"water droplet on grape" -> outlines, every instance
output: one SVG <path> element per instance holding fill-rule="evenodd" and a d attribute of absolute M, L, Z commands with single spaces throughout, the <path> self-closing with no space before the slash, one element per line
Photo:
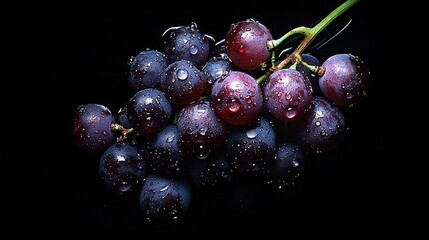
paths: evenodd
<path fill-rule="evenodd" d="M 320 121 L 316 121 L 315 124 L 315 125 L 319 127 L 321 124 L 321 122 Z"/>
<path fill-rule="evenodd" d="M 171 137 L 167 137 L 166 140 L 167 143 L 171 143 L 174 139 L 174 136 L 169 136 Z"/>
<path fill-rule="evenodd" d="M 166 191 L 169 187 L 169 185 L 167 185 L 159 190 L 161 191 L 159 192 L 163 192 Z"/>
<path fill-rule="evenodd" d="M 131 184 L 127 182 L 122 182 L 119 187 L 119 189 L 118 187 L 119 191 L 124 192 L 126 192 L 130 190 L 131 188 Z"/>
<path fill-rule="evenodd" d="M 288 107 L 286 111 L 285 115 L 286 113 L 286 118 L 290 119 L 294 118 L 297 115 L 298 111 L 295 107 L 289 107 L 289 109 Z"/>
<path fill-rule="evenodd" d="M 234 113 L 239 111 L 241 107 L 240 103 L 238 102 L 234 99 L 232 100 L 229 102 L 228 101 L 227 107 L 228 105 L 228 109 L 230 112 L 234 112 Z"/>
<path fill-rule="evenodd" d="M 176 75 L 177 73 L 177 77 L 179 80 L 183 80 L 182 81 L 187 79 L 189 74 L 187 70 L 185 69 L 179 69 L 178 71 L 177 69 Z"/>
<path fill-rule="evenodd" d="M 191 45 L 189 50 L 191 55 L 196 55 L 199 51 L 198 47 L 194 45 Z"/>
<path fill-rule="evenodd" d="M 251 139 L 255 138 L 258 134 L 258 132 L 254 129 L 250 129 L 246 131 L 246 133 L 247 137 Z"/>

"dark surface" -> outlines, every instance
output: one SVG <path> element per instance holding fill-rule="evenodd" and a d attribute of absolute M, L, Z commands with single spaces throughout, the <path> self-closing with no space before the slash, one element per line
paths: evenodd
<path fill-rule="evenodd" d="M 317 38 L 314 43 L 332 36 L 352 18 L 350 26 L 330 42 L 313 53 L 322 61 L 332 54 L 343 52 L 358 55 L 367 63 L 372 75 L 372 84 L 367 99 L 345 113 L 350 129 L 348 137 L 336 150 L 310 159 L 303 180 L 289 193 L 261 187 L 265 194 L 254 198 L 256 204 L 246 213 L 234 207 L 229 197 L 202 192 L 194 197 L 189 217 L 181 224 L 160 228 L 147 224 L 138 206 L 137 195 L 120 196 L 109 191 L 104 187 L 98 174 L 99 155 L 82 152 L 74 145 L 70 135 L 69 128 L 73 112 L 78 105 L 91 102 L 105 104 L 113 110 L 118 110 L 131 95 L 126 76 L 127 66 L 130 57 L 147 48 L 162 50 L 161 34 L 169 27 L 196 22 L 201 30 L 220 40 L 233 22 L 253 18 L 265 24 L 276 39 L 294 27 L 311 25 L 335 8 L 342 1 L 323 1 L 325 5 L 297 1 L 288 3 L 283 7 L 256 6 L 250 5 L 225 6 L 214 1 L 206 2 L 207 6 L 165 3 L 158 7 L 92 3 L 13 3 L 1 5 L 2 59 L 7 63 L 2 65 L 3 130 L 1 180 L 3 193 L 0 203 L 0 214 L 6 223 L 6 236 L 39 239 L 93 236 L 93 237 L 133 236 L 146 240 L 150 236 L 193 237 L 225 237 L 231 234 L 241 237 L 258 235 L 268 237 L 280 234 L 282 240 L 292 236 L 344 237 L 363 236 L 414 236 L 422 232 L 428 237 L 427 186 L 426 154 L 418 156 L 424 144 L 409 134 L 426 135 L 427 127 L 413 128 L 427 119 L 418 97 L 428 72 L 424 68 L 420 78 L 413 78 L 417 68 L 406 65 L 413 63 L 419 64 L 415 52 L 423 51 L 423 36 L 413 37 L 414 32 L 401 34 L 396 24 L 402 23 L 406 26 L 420 26 L 413 16 L 422 16 L 423 5 L 407 1 L 403 4 L 361 2 L 338 19 Z M 418 111 L 409 110 L 409 106 L 417 106 Z"/>

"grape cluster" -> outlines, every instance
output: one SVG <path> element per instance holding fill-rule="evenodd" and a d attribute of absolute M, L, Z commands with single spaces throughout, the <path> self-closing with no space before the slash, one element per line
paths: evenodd
<path fill-rule="evenodd" d="M 265 178 L 267 183 L 285 189 L 291 188 L 303 172 L 306 153 L 319 153 L 332 150 L 342 142 L 349 130 L 342 108 L 354 106 L 366 97 L 369 86 L 369 70 L 359 57 L 346 53 L 335 54 L 322 62 L 311 53 L 303 53 L 303 49 L 293 52 L 279 62 L 271 60 L 280 45 L 275 42 L 269 29 L 256 20 L 247 19 L 231 25 L 223 40 L 215 43 L 214 38 L 200 31 L 195 23 L 169 28 L 163 33 L 164 49 L 153 50 L 147 49 L 133 56 L 129 63 L 128 82 L 134 93 L 117 111 L 112 111 L 105 105 L 90 103 L 77 107 L 72 123 L 72 136 L 77 146 L 86 152 L 100 153 L 99 173 L 106 186 L 113 191 L 125 194 L 132 191 L 138 191 L 140 208 L 148 220 L 155 222 L 170 222 L 183 217 L 191 205 L 194 187 L 210 189 L 230 184 L 235 177 L 246 175 Z M 261 76 L 256 76 L 262 70 L 266 72 Z"/>

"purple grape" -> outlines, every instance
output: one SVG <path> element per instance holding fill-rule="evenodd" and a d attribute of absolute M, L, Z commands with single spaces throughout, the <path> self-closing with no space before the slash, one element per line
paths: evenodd
<path fill-rule="evenodd" d="M 127 115 L 132 127 L 140 133 L 149 135 L 160 131 L 169 124 L 169 122 L 172 116 L 172 107 L 170 103 L 167 99 L 162 91 L 156 89 L 150 88 L 145 89 L 141 90 L 134 94 L 129 101 L 127 107 Z"/>
<path fill-rule="evenodd" d="M 182 60 L 187 60 L 193 63 L 197 67 L 201 69 L 209 58 L 210 50 L 210 45 L 207 36 L 200 31 L 195 23 L 190 23 L 189 26 L 182 26 L 168 29 L 163 35 L 165 39 L 164 43 L 165 45 L 165 51 L 167 56 L 172 62 Z"/>
<path fill-rule="evenodd" d="M 340 109 L 324 98 L 319 96 L 315 96 L 312 101 L 311 107 L 306 114 L 296 121 L 290 123 L 290 130 L 295 137 L 298 145 L 304 149 L 309 151 L 318 153 L 328 151 L 334 149 L 338 144 L 344 140 L 347 130 L 345 119 L 343 114 Z"/>
<path fill-rule="evenodd" d="M 185 105 L 190 103 L 200 98 L 203 94 L 205 90 L 207 85 L 207 81 L 205 77 L 204 73 L 188 60 L 182 60 L 171 63 L 166 69 L 165 76 L 161 82 L 161 87 L 170 102 L 180 105 Z"/>
<path fill-rule="evenodd" d="M 293 121 L 298 118 L 309 108 L 312 98 L 312 91 L 311 84 L 308 79 L 301 73 L 293 69 L 280 69 L 270 75 L 267 82 L 264 86 L 264 90 L 265 104 L 271 114 L 278 119 L 285 122 Z"/>
<path fill-rule="evenodd" d="M 134 56 L 130 62 L 130 65 L 128 81 L 129 85 L 136 91 L 138 91 L 147 88 L 155 88 L 160 89 L 161 85 L 161 80 L 168 65 L 168 60 L 164 53 L 160 52 L 156 50 L 145 50 Z"/>
<path fill-rule="evenodd" d="M 342 106 L 351 106 L 361 101 L 366 96 L 369 85 L 369 79 L 370 73 L 367 67 L 360 58 L 351 54 L 337 54 L 328 58 L 322 65 L 324 69 L 324 74 L 319 78 L 319 83 L 321 90 L 326 98 L 335 104 Z"/>
<path fill-rule="evenodd" d="M 160 174 L 169 175 L 176 175 L 183 172 L 183 168 L 185 164 L 185 156 L 182 150 L 182 145 L 180 139 L 179 131 L 176 125 L 170 124 L 163 129 L 159 132 L 149 136 L 147 138 L 144 145 L 143 152 L 146 161 L 149 167 L 152 171 Z"/>
<path fill-rule="evenodd" d="M 263 172 L 267 164 L 274 160 L 276 149 L 276 138 L 274 130 L 272 126 L 267 119 L 263 117 L 259 117 L 257 122 L 251 125 L 241 126 L 236 126 L 232 128 L 228 136 L 225 148 L 226 148 L 226 155 L 230 162 L 233 168 L 239 172 L 246 172 L 257 175 Z"/>
<path fill-rule="evenodd" d="M 111 129 L 111 124 L 115 123 L 114 117 L 111 111 L 106 106 L 99 104 L 91 104 L 81 105 L 76 109 L 72 122 L 72 136 L 75 143 L 82 150 L 89 152 L 103 152 L 113 143 L 115 138 L 114 133 Z"/>
<path fill-rule="evenodd" d="M 118 142 L 111 145 L 101 156 L 99 164 L 99 173 L 105 185 L 110 189 L 116 192 L 123 193 L 134 191 L 141 188 L 147 173 L 146 165 L 142 157 L 138 148 L 126 142 Z"/>
<path fill-rule="evenodd" d="M 186 106 L 179 112 L 177 120 L 177 125 L 184 148 L 190 150 L 198 158 L 204 158 L 208 156 L 210 152 L 217 149 L 225 142 L 227 133 L 226 124 L 216 114 L 209 101 L 200 101 Z"/>
<path fill-rule="evenodd" d="M 141 189 L 139 197 L 139 204 L 143 214 L 147 217 L 148 221 L 159 224 L 168 224 L 183 219 L 188 212 L 191 202 L 192 194 L 190 186 L 187 180 L 183 179 L 163 176 L 151 173 L 147 178 Z"/>
<path fill-rule="evenodd" d="M 244 125 L 256 121 L 262 109 L 263 103 L 263 97 L 261 88 L 253 77 L 246 73 L 239 71 L 231 71 L 227 77 L 217 80 L 213 85 L 211 93 L 211 99 L 212 105 L 216 113 L 224 120 L 228 123 L 234 125 Z"/>
<path fill-rule="evenodd" d="M 262 24 L 252 19 L 250 19 L 233 24 L 228 31 L 225 38 L 225 45 L 227 53 L 233 64 L 244 70 L 253 70 L 261 67 L 261 64 L 265 63 L 270 58 L 271 54 L 267 48 L 267 41 L 272 40 L 272 36 L 269 30 Z"/>

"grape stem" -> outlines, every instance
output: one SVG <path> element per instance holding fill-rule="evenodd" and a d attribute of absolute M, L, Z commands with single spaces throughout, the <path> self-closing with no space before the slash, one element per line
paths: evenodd
<path fill-rule="evenodd" d="M 324 30 L 328 25 L 345 12 L 361 0 L 348 0 L 336 8 L 316 25 L 312 28 L 306 27 L 301 26 L 293 29 L 288 32 L 280 38 L 276 40 L 272 40 L 267 42 L 267 46 L 268 50 L 274 52 L 277 47 L 292 36 L 298 34 L 302 35 L 304 38 L 298 46 L 288 57 L 282 60 L 276 67 L 274 63 L 268 72 L 257 79 L 257 83 L 261 83 L 265 81 L 269 75 L 272 72 L 283 68 L 292 61 L 299 62 L 306 67 L 312 68 L 308 65 L 307 66 L 300 60 L 300 56 L 307 48 L 311 44 L 318 34 Z M 319 69 L 312 69 L 319 75 L 323 74 L 323 70 L 320 66 Z M 271 63 L 275 62 L 271 57 Z"/>
<path fill-rule="evenodd" d="M 128 138 L 129 134 L 133 133 L 135 129 L 131 128 L 128 129 L 119 124 L 115 123 L 112 123 L 111 126 L 111 130 L 116 132 L 120 132 L 120 136 L 117 137 L 117 141 L 123 141 Z"/>

